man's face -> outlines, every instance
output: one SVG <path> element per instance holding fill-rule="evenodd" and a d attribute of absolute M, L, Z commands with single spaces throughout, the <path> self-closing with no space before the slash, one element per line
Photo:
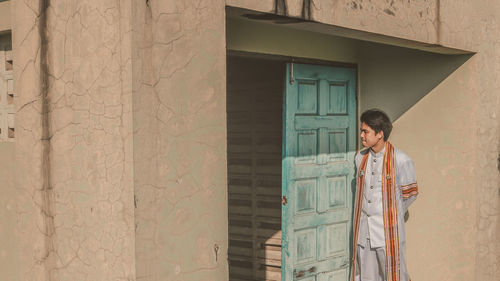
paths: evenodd
<path fill-rule="evenodd" d="M 361 141 L 363 146 L 366 147 L 372 147 L 378 143 L 379 141 L 383 141 L 383 132 L 381 131 L 377 133 L 370 127 L 363 122 L 361 125 L 360 134 Z"/>

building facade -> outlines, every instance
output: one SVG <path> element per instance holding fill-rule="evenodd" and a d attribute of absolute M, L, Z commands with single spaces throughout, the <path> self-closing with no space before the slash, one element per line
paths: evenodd
<path fill-rule="evenodd" d="M 292 200 L 286 203 L 280 191 L 283 175 L 279 156 L 283 145 L 281 111 L 287 108 L 281 97 L 291 64 L 329 66 L 353 69 L 356 79 L 354 119 L 365 109 L 379 106 L 395 121 L 392 142 L 411 156 L 415 163 L 421 195 L 411 208 L 406 228 L 408 267 L 413 281 L 454 280 L 496 280 L 500 274 L 500 157 L 500 79 L 500 2 L 495 0 L 475 1 L 430 0 L 350 0 L 265 0 L 261 1 L 233 0 L 123 0 L 53 0 L 25 1 L 0 1 L 0 53 L 1 97 L 2 130 L 0 143 L 2 190 L 0 234 L 1 280 L 236 280 L 240 278 L 280 278 L 280 246 L 280 235 L 281 205 L 304 207 Z M 300 274 L 300 269 L 292 279 L 323 280 L 319 272 Z"/>

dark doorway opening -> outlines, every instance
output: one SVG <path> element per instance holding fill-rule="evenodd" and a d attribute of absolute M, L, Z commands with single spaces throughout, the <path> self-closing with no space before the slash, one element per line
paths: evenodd
<path fill-rule="evenodd" d="M 229 281 L 245 280 L 281 280 L 281 210 L 282 110 L 284 87 L 285 63 L 280 61 L 228 55 L 227 60 L 227 128 L 228 189 L 229 243 L 228 255 L 229 269 Z"/>

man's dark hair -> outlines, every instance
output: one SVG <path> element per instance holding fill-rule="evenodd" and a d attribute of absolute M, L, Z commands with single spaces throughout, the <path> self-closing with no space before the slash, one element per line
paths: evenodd
<path fill-rule="evenodd" d="M 370 109 L 362 113 L 360 120 L 363 124 L 364 123 L 375 131 L 375 133 L 380 133 L 378 132 L 383 131 L 384 135 L 384 141 L 387 141 L 389 137 L 392 130 L 392 124 L 389 118 L 386 113 L 381 110 L 377 109 Z"/>

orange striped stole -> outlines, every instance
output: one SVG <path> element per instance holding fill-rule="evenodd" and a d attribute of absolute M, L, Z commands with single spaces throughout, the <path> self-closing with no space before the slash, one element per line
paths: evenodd
<path fill-rule="evenodd" d="M 382 174 L 382 190 L 383 212 L 386 253 L 386 267 L 387 281 L 400 281 L 400 263 L 399 242 L 398 219 L 396 193 L 395 170 L 394 148 L 390 142 L 386 142 Z"/>
<path fill-rule="evenodd" d="M 386 267 L 387 281 L 400 281 L 400 265 L 399 242 L 398 221 L 396 192 L 395 171 L 394 148 L 390 142 L 386 142 L 384 156 L 382 176 L 382 195 L 383 213 L 386 254 Z M 364 183 L 367 160 L 369 153 L 366 153 L 361 162 L 357 176 L 357 188 L 356 193 L 353 226 L 353 250 L 351 274 L 351 280 L 354 281 L 356 266 L 357 245 L 359 232 L 359 228 L 362 208 Z M 418 190 L 416 184 L 406 185 L 405 194 L 409 197 L 413 196 Z"/>
<path fill-rule="evenodd" d="M 351 271 L 351 281 L 354 281 L 355 277 L 356 266 L 357 244 L 359 232 L 359 227 L 361 215 L 363 198 L 363 194 L 364 184 L 366 165 L 369 153 L 366 153 L 362 159 L 358 172 L 357 179 L 357 187 L 355 199 L 354 217 L 353 224 L 353 251 Z"/>

